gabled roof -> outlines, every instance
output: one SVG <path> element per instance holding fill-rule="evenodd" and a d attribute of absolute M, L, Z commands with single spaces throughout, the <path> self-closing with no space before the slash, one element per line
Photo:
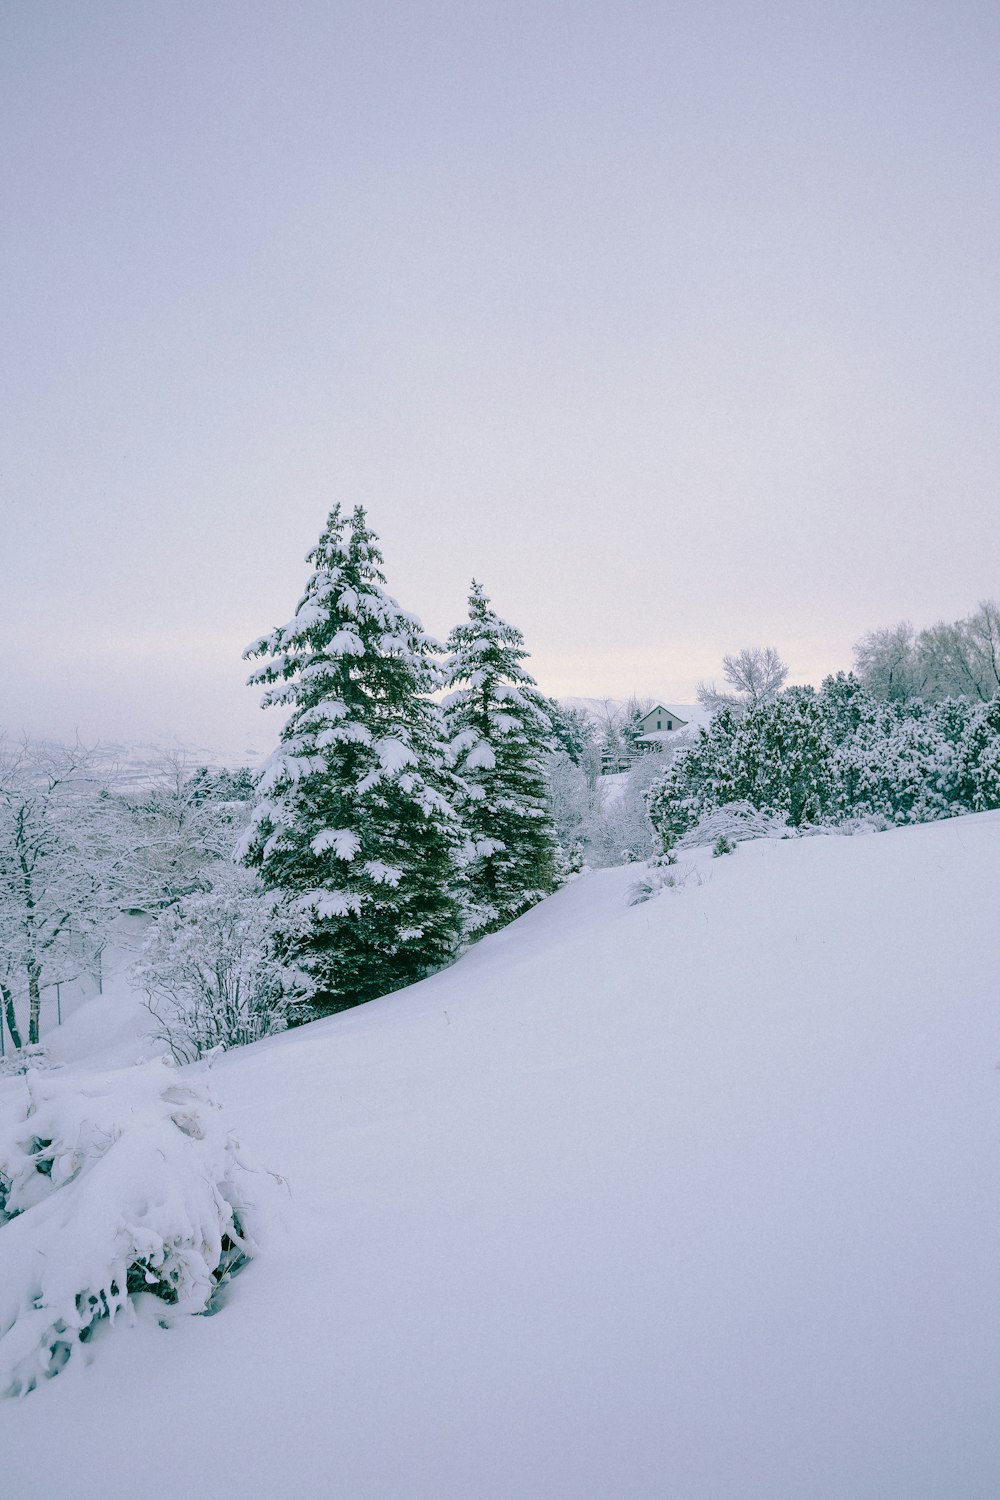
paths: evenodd
<path fill-rule="evenodd" d="M 676 727 L 683 727 L 687 725 L 689 720 L 675 709 L 659 702 L 645 714 L 641 718 L 640 722 L 644 724 L 648 721 L 658 717 L 671 719 Z"/>

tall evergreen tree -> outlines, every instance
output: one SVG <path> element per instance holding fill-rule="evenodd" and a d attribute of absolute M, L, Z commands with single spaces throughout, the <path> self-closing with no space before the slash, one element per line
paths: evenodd
<path fill-rule="evenodd" d="M 293 620 L 249 646 L 246 657 L 267 659 L 249 681 L 269 685 L 262 705 L 292 706 L 278 748 L 260 771 L 253 823 L 241 849 L 246 863 L 259 868 L 266 886 L 298 893 L 297 908 L 310 914 L 309 935 L 295 958 L 317 983 L 316 1009 L 340 1010 L 399 988 L 441 967 L 453 957 L 461 931 L 461 908 L 457 892 L 461 829 L 453 804 L 454 777 L 447 767 L 440 709 L 427 695 L 443 681 L 433 654 L 441 649 L 385 590 L 381 553 L 360 507 L 347 523 L 338 506 L 332 511 L 319 542 L 306 559 L 315 566 Z"/>
<path fill-rule="evenodd" d="M 467 927 L 480 935 L 501 928 L 556 887 L 555 832 L 548 808 L 545 757 L 553 742 L 546 701 L 521 664 L 527 656 L 521 632 L 497 617 L 478 582 L 473 581 L 469 601 L 469 620 L 453 629 L 448 641 L 449 659 L 446 665 L 450 693 L 444 701 L 445 720 L 456 769 L 465 787 L 459 806 L 471 844 L 467 868 L 468 896 Z"/>

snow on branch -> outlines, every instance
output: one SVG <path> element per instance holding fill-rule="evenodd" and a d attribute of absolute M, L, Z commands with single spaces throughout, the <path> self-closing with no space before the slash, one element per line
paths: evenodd
<path fill-rule="evenodd" d="M 780 838 L 789 836 L 790 830 L 786 815 L 766 809 L 759 809 L 747 800 L 736 800 L 722 805 L 702 815 L 696 824 L 678 843 L 678 848 L 689 849 L 715 844 L 720 837 L 737 842 L 766 838 Z"/>
<path fill-rule="evenodd" d="M 353 892 L 316 890 L 297 898 L 294 904 L 297 910 L 304 913 L 310 912 L 320 919 L 327 919 L 360 913 L 363 898 Z"/>
<path fill-rule="evenodd" d="M 339 860 L 349 861 L 353 859 L 360 847 L 361 841 L 357 834 L 350 830 L 344 829 L 328 830 L 320 831 L 310 842 L 314 854 L 319 855 L 331 849 Z"/>

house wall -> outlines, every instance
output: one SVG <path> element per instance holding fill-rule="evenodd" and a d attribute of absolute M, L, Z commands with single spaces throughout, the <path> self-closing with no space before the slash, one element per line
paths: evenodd
<path fill-rule="evenodd" d="M 686 726 L 686 721 L 661 707 L 653 710 L 642 719 L 641 724 L 642 733 L 646 734 L 661 731 L 675 730 Z"/>

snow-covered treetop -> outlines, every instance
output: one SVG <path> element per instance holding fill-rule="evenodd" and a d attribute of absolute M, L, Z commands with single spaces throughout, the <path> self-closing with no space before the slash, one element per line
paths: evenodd
<path fill-rule="evenodd" d="M 360 671 L 361 658 L 381 658 L 381 688 L 391 700 L 393 680 L 407 679 L 414 690 L 427 693 L 440 685 L 440 670 L 433 656 L 442 647 L 426 636 L 417 617 L 403 610 L 386 590 L 382 556 L 361 507 L 356 508 L 348 521 L 338 504 L 331 511 L 321 537 L 305 559 L 315 567 L 292 619 L 251 643 L 244 652 L 244 658 L 270 658 L 250 675 L 249 683 L 270 685 L 261 705 L 284 704 L 306 709 L 322 704 L 329 715 L 331 697 L 341 707 L 343 718 L 366 697 L 359 683 L 372 677 L 372 662 Z"/>
<path fill-rule="evenodd" d="M 365 765 L 351 778 L 357 795 L 371 790 L 380 780 L 395 779 L 407 790 L 408 767 L 425 760 L 439 734 L 438 709 L 426 696 L 443 683 L 436 656 L 443 648 L 425 634 L 417 617 L 404 611 L 386 590 L 381 553 L 360 506 L 347 519 L 338 504 L 331 512 L 319 541 L 306 558 L 315 566 L 292 620 L 249 645 L 244 657 L 270 658 L 249 677 L 251 683 L 270 684 L 261 706 L 288 705 L 293 710 L 283 730 L 279 747 L 264 764 L 258 777 L 257 794 L 266 800 L 325 769 L 330 752 L 350 747 L 367 752 Z M 438 801 L 421 777 L 409 772 L 410 788 L 428 812 Z M 276 808 L 257 806 L 256 821 L 267 815 L 277 827 L 282 820 Z"/>
<path fill-rule="evenodd" d="M 451 691 L 442 702 L 454 735 L 474 725 L 487 737 L 523 736 L 547 742 L 552 732 L 545 699 L 522 664 L 528 655 L 521 631 L 501 619 L 492 608 L 481 584 L 473 580 L 469 595 L 469 619 L 453 629 L 448 638 L 445 670 Z M 466 735 L 461 748 L 469 748 L 473 741 Z"/>

